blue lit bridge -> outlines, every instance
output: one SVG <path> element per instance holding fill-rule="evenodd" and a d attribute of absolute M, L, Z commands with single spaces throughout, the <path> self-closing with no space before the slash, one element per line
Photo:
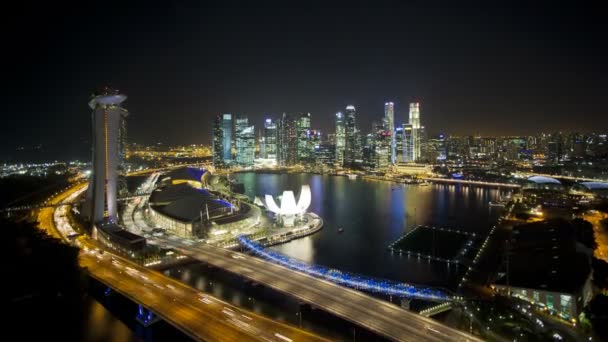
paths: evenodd
<path fill-rule="evenodd" d="M 311 265 L 284 255 L 266 248 L 262 245 L 248 239 L 244 236 L 239 236 L 237 239 L 240 244 L 249 251 L 269 261 L 299 272 L 340 285 L 360 290 L 391 296 L 420 299 L 431 301 L 440 302 L 451 301 L 456 299 L 456 297 L 449 295 L 445 292 L 440 290 L 387 280 L 382 280 L 332 269 L 323 266 Z"/>

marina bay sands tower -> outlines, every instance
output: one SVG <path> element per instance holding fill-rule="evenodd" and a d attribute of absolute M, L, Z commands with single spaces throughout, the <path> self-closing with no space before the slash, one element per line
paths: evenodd
<path fill-rule="evenodd" d="M 124 144 L 120 141 L 123 134 L 120 133 L 123 122 L 128 113 L 120 104 L 125 101 L 127 97 L 116 90 L 105 87 L 92 95 L 89 104 L 92 111 L 92 137 L 93 141 L 92 152 L 92 172 L 87 193 L 87 209 L 91 223 L 96 224 L 102 222 L 117 223 L 117 179 L 121 153 Z"/>

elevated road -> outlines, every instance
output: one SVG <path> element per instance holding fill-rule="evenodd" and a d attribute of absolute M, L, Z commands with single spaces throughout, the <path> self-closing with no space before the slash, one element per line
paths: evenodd
<path fill-rule="evenodd" d="M 179 240 L 161 239 L 162 243 L 171 246 L 181 253 L 214 266 L 242 276 L 251 280 L 289 295 L 388 338 L 399 341 L 481 341 L 476 337 L 446 326 L 433 320 L 403 309 L 395 305 L 352 289 L 347 288 L 250 256 L 239 253 L 202 244 L 193 245 Z"/>
<path fill-rule="evenodd" d="M 80 265 L 87 268 L 91 276 L 134 302 L 142 305 L 195 340 L 208 341 L 265 341 L 278 342 L 301 341 L 327 341 L 321 337 L 308 332 L 239 308 L 174 280 L 158 272 L 140 266 L 109 252 L 99 253 L 96 246 L 97 242 L 83 236 L 76 240 L 76 244 L 82 249 L 79 258 Z M 68 243 L 64 233 L 71 230 L 68 220 L 58 220 L 62 215 L 56 215 L 57 208 L 48 207 L 40 210 L 38 214 L 39 228 Z M 82 185 L 71 188 L 51 199 L 51 203 L 60 203 L 82 189 Z"/>
<path fill-rule="evenodd" d="M 292 341 L 326 341 L 320 337 L 299 329 L 263 317 L 251 312 L 239 308 L 208 295 L 165 276 L 159 273 L 136 265 L 124 259 L 105 253 L 100 255 L 94 249 L 82 250 L 79 260 L 81 265 L 89 270 L 91 276 L 136 303 L 143 303 L 143 306 L 151 310 L 158 316 L 195 340 L 212 341 Z"/>

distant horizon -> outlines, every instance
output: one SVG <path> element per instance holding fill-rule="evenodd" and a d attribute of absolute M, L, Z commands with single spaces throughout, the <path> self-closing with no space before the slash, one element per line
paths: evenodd
<path fill-rule="evenodd" d="M 4 43 L 8 58 L 2 94 L 5 123 L 0 127 L 0 146 L 10 151 L 20 145 L 53 144 L 70 148 L 90 139 L 90 110 L 87 105 L 89 97 L 99 86 L 110 85 L 129 97 L 124 106 L 131 112 L 129 134 L 132 140 L 148 144 L 159 139 L 175 144 L 210 143 L 212 117 L 223 112 L 245 113 L 257 127 L 268 114 L 311 112 L 313 127 L 327 133 L 333 129 L 335 112 L 343 110 L 348 103 L 357 106 L 358 127 L 366 133 L 372 121 L 382 119 L 384 102 L 395 102 L 395 123 L 407 122 L 407 102 L 421 102 L 421 121 L 429 133 L 499 135 L 529 135 L 538 132 L 572 131 L 587 132 L 608 126 L 608 114 L 605 103 L 605 86 L 608 82 L 608 44 L 604 44 L 602 9 L 594 4 L 559 6 L 547 1 L 500 5 L 488 2 L 463 4 L 451 2 L 435 5 L 383 0 L 366 3 L 212 2 L 179 3 L 117 2 L 118 11 L 100 11 L 92 4 L 67 4 L 45 3 L 19 11 L 20 15 L 2 23 L 10 33 Z"/>

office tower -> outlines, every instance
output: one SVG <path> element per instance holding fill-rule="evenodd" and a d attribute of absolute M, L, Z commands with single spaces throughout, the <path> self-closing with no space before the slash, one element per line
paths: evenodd
<path fill-rule="evenodd" d="M 336 162 L 335 160 L 336 156 L 336 145 L 329 142 L 323 142 L 315 146 L 315 155 L 316 163 L 318 164 L 330 166 L 334 166 Z"/>
<path fill-rule="evenodd" d="M 224 164 L 230 164 L 232 161 L 232 135 L 233 125 L 232 114 L 223 114 L 223 120 L 222 124 L 223 132 L 223 160 Z"/>
<path fill-rule="evenodd" d="M 236 148 L 236 164 L 243 167 L 253 167 L 255 150 L 255 141 L 254 126 L 249 126 L 248 118 L 243 116 L 244 117 L 238 117 L 235 122 Z"/>
<path fill-rule="evenodd" d="M 337 165 L 342 166 L 344 162 L 345 135 L 345 125 L 344 116 L 342 112 L 338 112 L 336 115 L 336 119 L 335 142 L 335 147 L 336 155 L 335 160 Z"/>
<path fill-rule="evenodd" d="M 420 124 L 420 108 L 418 102 L 410 103 L 409 117 L 409 121 L 408 125 L 404 126 L 404 131 L 406 134 L 408 141 L 406 145 L 406 150 L 407 154 L 406 161 L 411 162 L 415 162 L 421 159 L 422 146 L 424 142 L 424 128 Z"/>
<path fill-rule="evenodd" d="M 277 128 L 277 123 L 268 117 L 265 121 L 263 134 L 264 140 L 264 154 L 263 158 L 277 160 L 277 139 L 278 135 Z"/>
<path fill-rule="evenodd" d="M 357 139 L 356 120 L 355 122 L 356 114 L 356 108 L 352 105 L 348 105 L 345 110 L 344 127 L 345 142 L 344 151 L 344 165 L 349 166 L 353 165 L 357 157 L 357 148 L 358 144 Z"/>
<path fill-rule="evenodd" d="M 223 135 L 223 126 L 222 115 L 218 115 L 214 118 L 213 125 L 213 165 L 217 168 L 221 168 L 225 166 L 223 157 L 224 155 L 223 142 L 224 144 Z"/>
<path fill-rule="evenodd" d="M 121 104 L 128 97 L 109 87 L 105 87 L 93 94 L 89 102 L 89 106 L 92 110 L 92 134 L 93 138 L 92 173 L 87 194 L 88 215 L 92 224 L 103 222 L 117 222 L 117 207 L 116 203 L 117 191 L 117 176 L 119 164 L 120 126 L 124 113 Z"/>
<path fill-rule="evenodd" d="M 547 160 L 553 163 L 557 163 L 561 161 L 563 156 L 563 137 L 561 132 L 557 132 L 550 135 L 547 145 Z"/>
<path fill-rule="evenodd" d="M 284 112 L 280 122 L 279 133 L 279 147 L 278 145 L 279 159 L 278 161 L 280 166 L 291 166 L 297 164 L 297 132 L 296 121 L 290 116 L 285 113 Z"/>
<path fill-rule="evenodd" d="M 426 154 L 425 158 L 427 162 L 442 162 L 446 160 L 447 154 L 445 135 L 443 134 L 439 134 L 430 138 L 427 145 Z"/>
<path fill-rule="evenodd" d="M 395 152 L 394 156 L 395 158 L 395 162 L 399 163 L 405 161 L 405 153 L 404 149 L 405 145 L 404 140 L 404 127 L 396 127 L 395 129 L 395 133 L 393 139 L 395 142 L 395 146 L 394 150 Z"/>
<path fill-rule="evenodd" d="M 362 166 L 368 169 L 374 169 L 375 165 L 375 135 L 372 133 L 366 134 L 363 140 L 362 153 Z"/>
<path fill-rule="evenodd" d="M 314 164 L 316 163 L 316 150 L 318 146 L 322 143 L 322 134 L 320 130 L 309 130 L 308 134 L 307 145 L 307 151 L 309 158 L 309 163 Z M 335 160 L 335 155 L 333 159 Z M 334 151 L 335 153 L 335 148 Z"/>
<path fill-rule="evenodd" d="M 375 133 L 374 152 L 375 160 L 374 164 L 374 168 L 378 170 L 384 170 L 388 168 L 391 158 L 390 151 L 391 153 L 392 137 L 391 132 L 384 130 L 380 130 Z"/>
<path fill-rule="evenodd" d="M 384 117 L 386 121 L 386 130 L 391 132 L 392 141 L 391 142 L 390 161 L 393 165 L 396 161 L 396 137 L 394 133 L 395 132 L 394 117 L 394 102 L 386 102 L 384 108 Z"/>
<path fill-rule="evenodd" d="M 312 157 L 309 144 L 310 136 L 311 120 L 310 113 L 306 113 L 299 116 L 297 120 L 297 137 L 298 141 L 297 153 L 298 163 L 305 163 L 309 162 Z"/>
<path fill-rule="evenodd" d="M 416 161 L 413 158 L 414 154 L 413 150 L 414 150 L 413 142 L 414 142 L 413 132 L 414 130 L 411 124 L 403 124 L 403 138 L 404 162 L 412 162 Z"/>

